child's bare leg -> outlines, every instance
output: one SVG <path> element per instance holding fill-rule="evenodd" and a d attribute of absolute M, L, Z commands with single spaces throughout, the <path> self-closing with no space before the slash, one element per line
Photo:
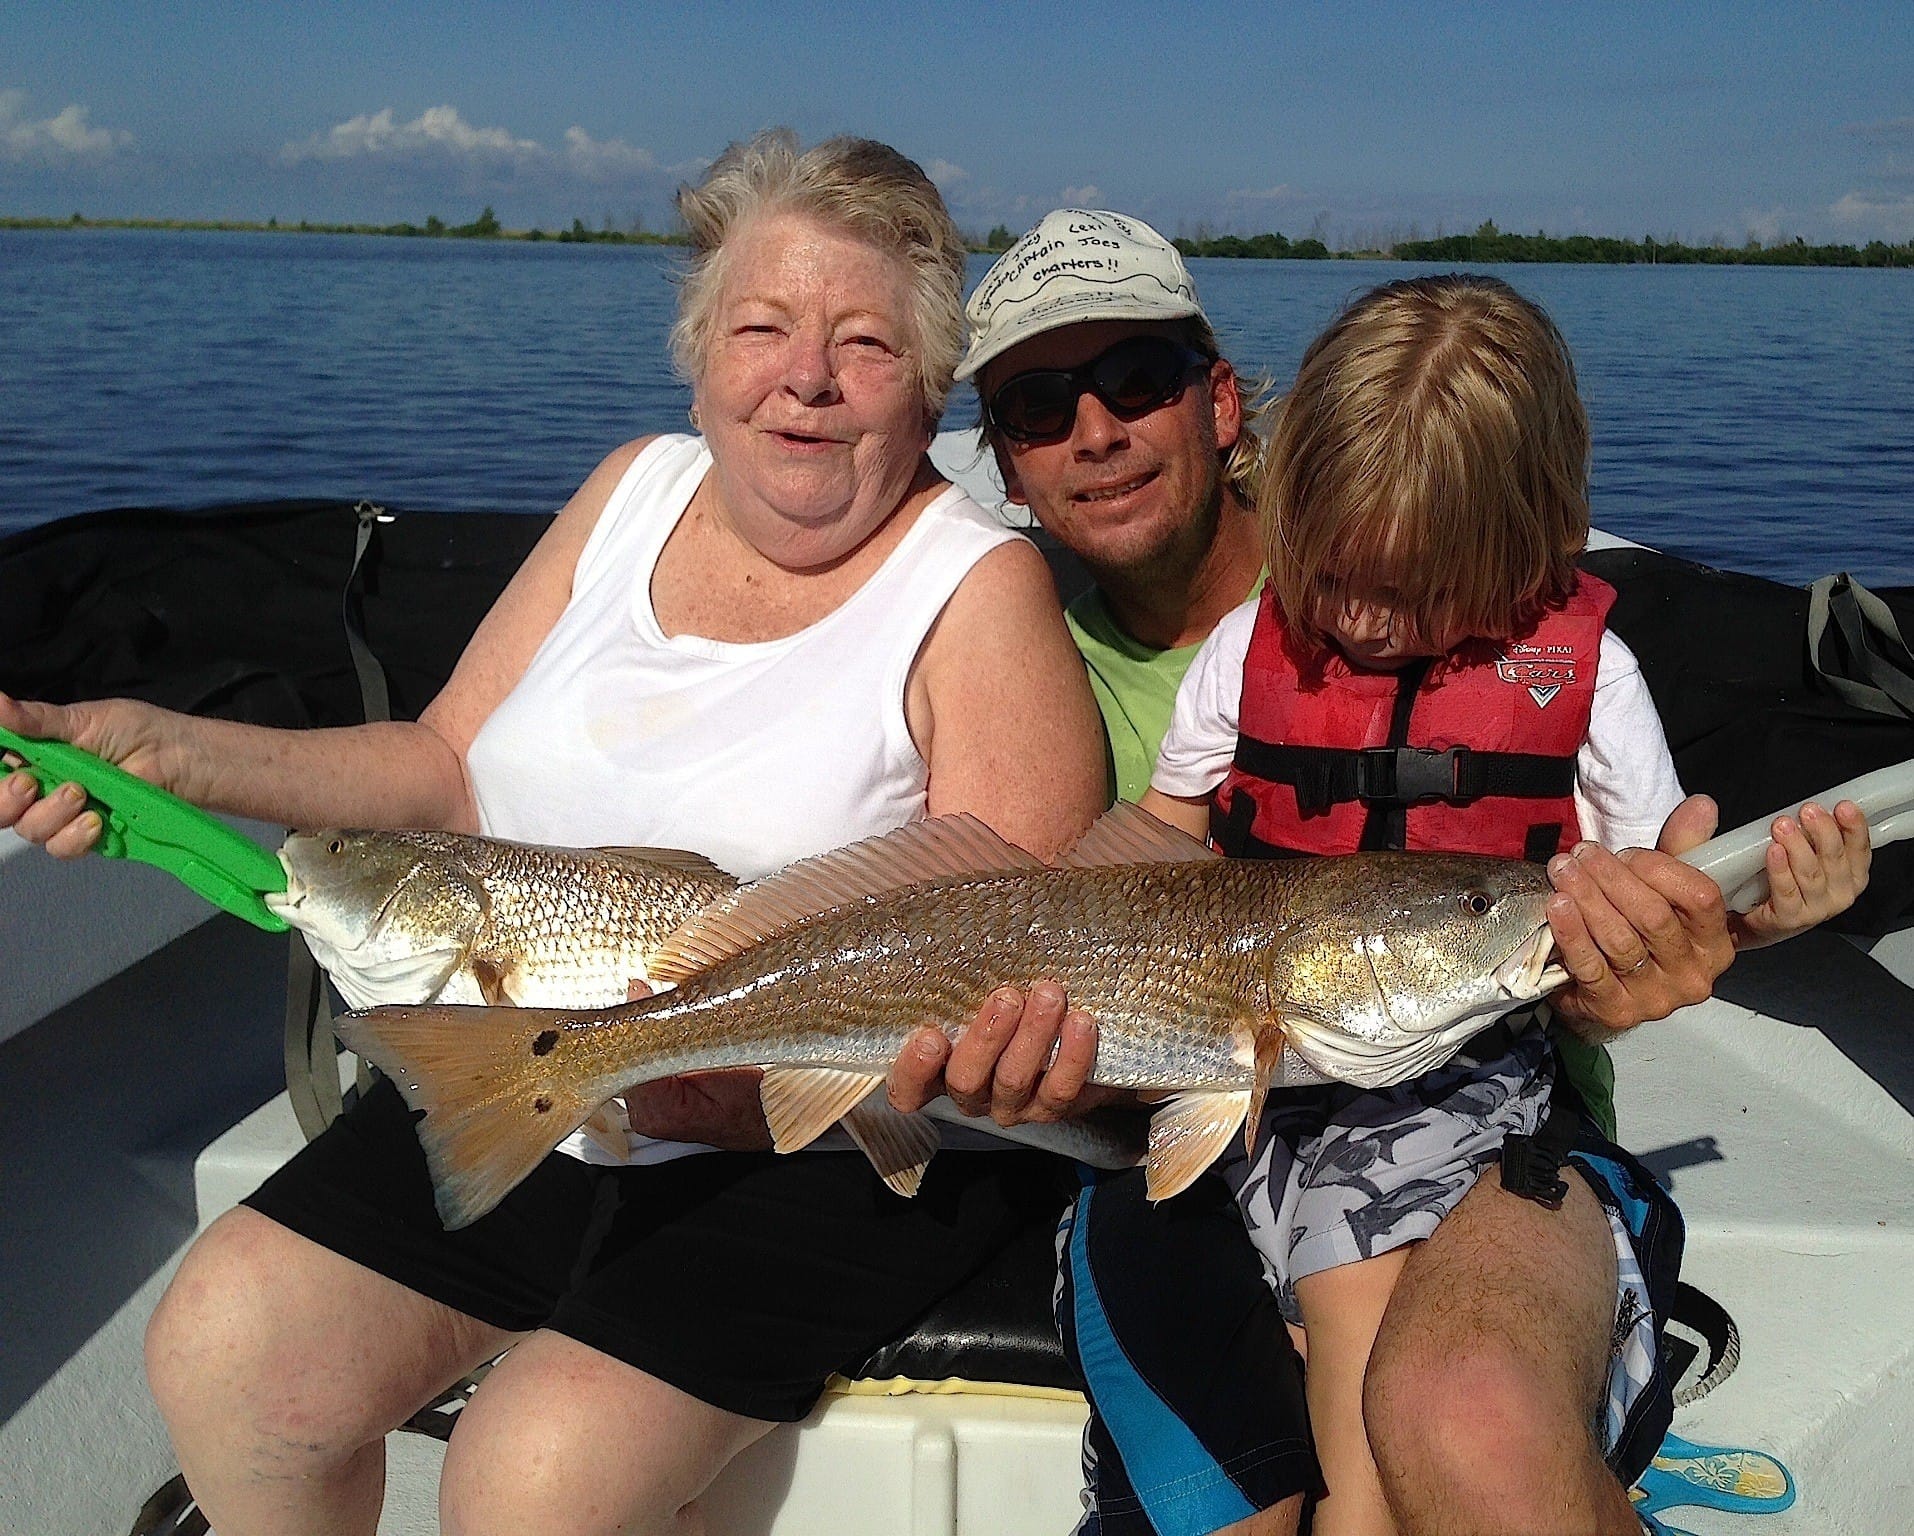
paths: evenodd
<path fill-rule="evenodd" d="M 1370 1351 L 1412 1244 L 1369 1259 L 1321 1271 L 1298 1280 L 1294 1286 L 1307 1337 L 1306 1396 L 1327 1493 L 1314 1515 L 1313 1536 L 1395 1536 L 1397 1529 L 1385 1500 L 1363 1422 L 1363 1386 Z"/>

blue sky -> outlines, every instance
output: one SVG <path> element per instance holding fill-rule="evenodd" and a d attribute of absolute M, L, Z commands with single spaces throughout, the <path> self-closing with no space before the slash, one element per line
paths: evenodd
<path fill-rule="evenodd" d="M 783 122 L 808 139 L 845 130 L 888 140 L 926 165 L 967 230 L 1026 226 L 1050 207 L 1075 201 L 1137 212 L 1172 233 L 1285 231 L 1345 245 L 1476 227 L 1631 235 L 1855 241 L 1914 238 L 1914 4 L 1874 4 L 1320 4 L 770 4 L 704 3 L 177 4 L 8 1 L 0 5 L 0 213 L 395 221 L 466 220 L 489 202 L 508 225 L 668 223 L 671 191 L 735 138 Z"/>

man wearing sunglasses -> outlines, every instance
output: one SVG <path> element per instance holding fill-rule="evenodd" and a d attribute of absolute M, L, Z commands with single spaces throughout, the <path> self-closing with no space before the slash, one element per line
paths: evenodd
<path fill-rule="evenodd" d="M 1110 731 L 1113 780 L 1119 798 L 1136 800 L 1147 786 L 1179 682 L 1201 643 L 1221 618 L 1251 595 L 1262 570 L 1260 538 L 1249 500 L 1259 447 L 1237 375 L 1222 357 L 1179 253 L 1145 223 L 1107 212 L 1064 210 L 1050 214 L 996 263 L 967 304 L 973 339 L 957 374 L 978 384 L 984 427 L 1013 502 L 1027 506 L 1044 529 L 1085 562 L 1097 585 L 1071 605 L 1069 618 Z"/>
<path fill-rule="evenodd" d="M 1146 223 L 1114 213 L 1067 209 L 1050 214 L 996 263 L 966 305 L 973 339 L 957 375 L 977 382 L 985 430 L 1010 496 L 1083 563 L 1096 582 L 1067 612 L 1107 726 L 1114 793 L 1134 801 L 1147 786 L 1181 679 L 1211 629 L 1258 586 L 1263 560 L 1251 499 L 1259 445 L 1236 373 L 1220 352 L 1180 254 Z M 1066 1347 L 1088 1382 L 1094 1412 L 1085 1438 L 1086 1514 L 1079 1536 L 1218 1531 L 1277 1536 L 1296 1530 L 1305 1492 L 1319 1486 L 1295 1352 L 1224 1182 L 1214 1174 L 1160 1209 L 1145 1201 L 1140 1176 L 1105 1179 L 1079 1201 L 1064 1250 L 1059 1319 Z M 1052 1118 L 1066 1111 L 1094 1056 L 1094 1024 L 1041 984 L 1001 1058 L 951 1059 L 951 1095 L 973 1112 Z M 1064 1042 L 1048 1072 L 1042 1063 L 1056 1031 Z"/>
<path fill-rule="evenodd" d="M 1096 582 L 1068 613 L 1109 731 L 1115 792 L 1132 800 L 1146 788 L 1179 682 L 1211 628 L 1257 586 L 1263 558 L 1252 506 L 1259 445 L 1236 373 L 1220 353 L 1179 253 L 1143 221 L 1106 212 L 1057 210 L 995 263 L 966 305 L 973 338 L 957 377 L 976 379 L 984 429 L 1011 497 L 1084 564 Z M 1121 1174 L 1090 1186 L 1063 1232 L 1059 1328 L 1091 1391 L 1083 1536 L 1169 1531 L 1294 1532 L 1305 1490 L 1318 1486 L 1287 1337 L 1220 1179 L 1211 1174 L 1178 1199 L 1149 1208 L 1135 1176 Z M 1612 1317 L 1541 1303 L 1586 1291 L 1572 1277 L 1613 1275 L 1613 1257 L 1529 1202 L 1467 1202 L 1435 1233 L 1398 1284 L 1365 1396 L 1371 1438 L 1408 1528 L 1537 1530 L 1533 1501 L 1609 1476 L 1590 1435 L 1586 1385 L 1561 1362 L 1603 1352 Z M 990 1029 L 972 1029 L 954 1049 L 926 1030 L 893 1078 L 892 1101 L 908 1110 L 945 1090 L 965 1110 L 1007 1122 L 1068 1118 L 1105 1093 L 1083 1087 L 1095 1057 L 1095 1025 L 1046 982 Z M 1627 864 L 1601 853 L 1563 887 L 1577 922 L 1644 929 L 1639 914 L 1687 874 L 1655 853 Z M 1582 998 L 1589 1020 L 1618 1032 L 1709 995 L 1726 939 L 1682 916 L 1688 957 L 1665 966 L 1659 993 Z M 1681 847 L 1709 835 L 1698 807 Z"/>

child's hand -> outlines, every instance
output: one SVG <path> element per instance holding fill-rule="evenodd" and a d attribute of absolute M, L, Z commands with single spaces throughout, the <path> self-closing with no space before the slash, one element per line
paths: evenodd
<path fill-rule="evenodd" d="M 1729 919 L 1738 949 L 1760 947 L 1792 937 L 1848 909 L 1867 886 L 1871 857 L 1869 830 L 1863 813 L 1852 801 L 1841 801 L 1831 814 L 1813 801 L 1804 806 L 1798 820 L 1785 816 L 1776 819 L 1766 861 L 1771 896 L 1748 913 Z"/>

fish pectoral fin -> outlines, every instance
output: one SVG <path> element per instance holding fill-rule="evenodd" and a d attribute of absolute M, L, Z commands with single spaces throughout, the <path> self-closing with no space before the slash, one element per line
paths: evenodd
<path fill-rule="evenodd" d="M 1273 1080 L 1280 1080 L 1284 1054 L 1288 1050 L 1287 1033 L 1280 1018 L 1262 1021 L 1254 1033 L 1254 1076 L 1243 1127 L 1246 1155 L 1253 1156 L 1267 1091 Z"/>
<path fill-rule="evenodd" d="M 873 1093 L 843 1116 L 843 1125 L 885 1184 L 897 1194 L 908 1199 L 918 1192 L 925 1170 L 942 1143 L 936 1124 L 922 1113 L 906 1113 L 893 1108 L 882 1093 Z"/>
<path fill-rule="evenodd" d="M 469 962 L 469 967 L 485 1005 L 497 1007 L 519 1007 L 519 998 L 513 990 L 514 966 L 510 961 L 500 961 L 490 956 L 473 956 Z"/>
<path fill-rule="evenodd" d="M 1153 1202 L 1167 1199 L 1185 1189 L 1215 1161 L 1245 1121 L 1253 1092 L 1252 1088 L 1210 1090 L 1196 1090 L 1177 1094 L 1157 1108 L 1150 1121 L 1146 1167 L 1147 1196 Z"/>
<path fill-rule="evenodd" d="M 1173 828 L 1133 803 L 1119 801 L 1103 814 L 1056 862 L 1059 868 L 1087 868 L 1113 864 L 1205 861 L 1221 857 L 1216 851 L 1177 828 Z"/>
<path fill-rule="evenodd" d="M 629 1164 L 631 1156 L 629 1123 L 621 1101 L 613 1099 L 600 1106 L 578 1127 L 594 1145 L 621 1164 Z"/>
<path fill-rule="evenodd" d="M 798 1151 L 844 1117 L 885 1082 L 885 1075 L 832 1068 L 770 1066 L 764 1069 L 759 1095 L 776 1151 L 783 1153 Z"/>

